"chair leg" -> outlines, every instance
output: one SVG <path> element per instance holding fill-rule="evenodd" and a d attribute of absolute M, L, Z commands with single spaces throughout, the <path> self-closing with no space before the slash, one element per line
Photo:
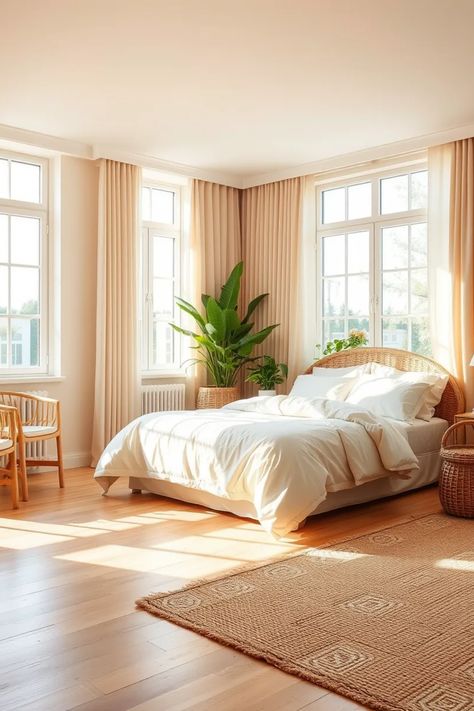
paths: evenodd
<path fill-rule="evenodd" d="M 57 450 L 58 466 L 58 470 L 59 484 L 60 488 L 64 488 L 64 477 L 63 460 L 62 445 L 61 434 L 56 438 Z"/>
<path fill-rule="evenodd" d="M 19 458 L 19 475 L 21 483 L 22 501 L 27 502 L 29 497 L 27 474 L 26 462 L 25 443 L 20 440 L 18 444 Z"/>
<path fill-rule="evenodd" d="M 19 509 L 19 498 L 18 475 L 17 462 L 16 457 L 16 453 L 12 452 L 9 456 L 9 461 L 10 481 L 11 491 L 12 509 Z"/>

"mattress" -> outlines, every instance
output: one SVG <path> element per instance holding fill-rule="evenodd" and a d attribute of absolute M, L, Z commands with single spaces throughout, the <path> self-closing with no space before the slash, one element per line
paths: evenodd
<path fill-rule="evenodd" d="M 442 437 L 449 425 L 447 421 L 439 418 L 434 417 L 430 421 L 426 421 L 418 419 L 411 424 L 394 420 L 390 420 L 397 428 L 405 432 L 409 443 L 413 451 L 417 456 L 434 451 L 439 451 Z"/>
<path fill-rule="evenodd" d="M 441 439 L 448 426 L 448 422 L 439 418 L 433 418 L 429 421 L 417 420 L 412 424 L 391 420 L 392 423 L 404 431 L 413 450 L 419 461 L 419 470 L 413 473 L 408 480 L 395 477 L 389 477 L 337 492 L 328 493 L 326 499 L 309 515 L 313 515 L 385 498 L 416 489 L 434 483 L 439 478 L 440 458 L 439 454 Z M 233 500 L 221 497 L 199 490 L 157 479 L 129 477 L 129 485 L 131 489 L 148 491 L 163 496 L 199 505 L 219 511 L 229 512 L 241 517 L 257 519 L 256 510 L 250 502 Z"/>

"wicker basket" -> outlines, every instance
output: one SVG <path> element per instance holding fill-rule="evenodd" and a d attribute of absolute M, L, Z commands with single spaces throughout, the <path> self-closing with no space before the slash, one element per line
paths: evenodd
<path fill-rule="evenodd" d="M 213 408 L 211 409 L 219 408 L 229 403 L 240 399 L 240 391 L 238 387 L 222 387 L 210 386 L 208 387 L 200 387 L 198 393 L 196 407 L 199 409 Z"/>
<path fill-rule="evenodd" d="M 442 464 L 440 477 L 439 492 L 441 503 L 446 513 L 461 517 L 474 518 L 474 445 L 464 444 L 447 444 L 449 438 L 459 427 L 474 426 L 473 421 L 460 421 L 449 428 L 443 436 L 441 444 L 441 454 Z"/>

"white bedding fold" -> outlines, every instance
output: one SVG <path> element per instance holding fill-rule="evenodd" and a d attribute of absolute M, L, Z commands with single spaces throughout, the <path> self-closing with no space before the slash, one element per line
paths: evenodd
<path fill-rule="evenodd" d="M 204 410 L 156 413 L 138 418 L 121 431 L 105 449 L 97 466 L 95 476 L 106 492 L 117 476 L 151 477 L 166 480 L 231 499 L 252 501 L 264 528 L 276 535 L 284 535 L 295 527 L 326 498 L 327 492 L 345 489 L 393 474 L 406 477 L 418 467 L 417 459 L 409 445 L 406 436 L 383 418 L 376 418 L 360 407 L 337 401 L 289 396 L 253 398 L 232 403 L 219 410 Z"/>

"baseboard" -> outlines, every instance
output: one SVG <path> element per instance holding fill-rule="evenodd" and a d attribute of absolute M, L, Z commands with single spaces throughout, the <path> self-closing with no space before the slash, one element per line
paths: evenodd
<path fill-rule="evenodd" d="M 91 460 L 91 456 L 90 452 L 73 452 L 69 453 L 65 453 L 63 456 L 64 469 L 69 469 L 87 466 L 90 466 Z"/>
<path fill-rule="evenodd" d="M 64 469 L 70 469 L 82 467 L 89 467 L 91 462 L 91 456 L 90 452 L 71 452 L 63 455 L 63 459 Z M 28 474 L 34 474 L 39 472 L 52 471 L 52 467 L 43 467 L 38 466 L 34 467 L 28 468 Z"/>

